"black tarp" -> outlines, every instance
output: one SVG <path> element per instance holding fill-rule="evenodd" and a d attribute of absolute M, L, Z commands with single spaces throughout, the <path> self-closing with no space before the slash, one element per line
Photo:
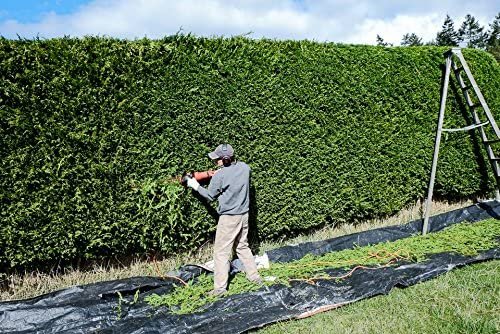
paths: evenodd
<path fill-rule="evenodd" d="M 500 258 L 500 249 L 496 248 L 478 255 L 469 257 L 453 254 L 438 254 L 421 263 L 400 263 L 396 266 L 372 269 L 359 269 L 343 280 L 323 280 L 314 285 L 303 282 L 292 282 L 291 286 L 277 285 L 254 292 L 226 297 L 204 307 L 200 312 L 186 315 L 173 315 L 165 307 L 153 308 L 144 302 L 143 298 L 152 293 L 162 294 L 170 292 L 176 280 L 163 280 L 152 277 L 139 277 L 73 287 L 25 300 L 4 302 L 0 303 L 0 333 L 218 333 L 239 333 L 281 320 L 307 316 L 317 311 L 333 308 L 379 294 L 386 294 L 395 286 L 405 287 L 435 277 L 456 267 L 480 261 Z M 354 243 L 359 245 L 403 238 L 419 232 L 419 222 L 413 222 L 406 225 L 377 229 L 325 241 L 285 247 L 268 253 L 271 259 L 282 261 L 297 259 L 308 253 L 321 254 L 329 251 L 350 248 Z M 463 221 L 477 221 L 492 217 L 498 217 L 500 206 L 497 202 L 488 202 L 443 214 L 432 218 L 431 223 L 432 231 L 437 231 L 449 225 Z M 180 273 L 185 280 L 200 274 L 203 270 L 196 266 L 185 266 Z M 346 271 L 341 269 L 326 271 L 333 277 L 342 276 Z M 138 301 L 134 304 L 134 296 L 139 291 Z M 124 298 L 120 303 L 117 292 Z"/>

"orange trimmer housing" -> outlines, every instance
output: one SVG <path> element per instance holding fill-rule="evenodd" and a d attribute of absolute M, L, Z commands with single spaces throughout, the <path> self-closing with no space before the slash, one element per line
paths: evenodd
<path fill-rule="evenodd" d="M 194 178 L 199 182 L 202 182 L 211 179 L 211 177 L 218 171 L 214 170 L 208 170 L 210 171 L 194 172 L 192 173 Z"/>
<path fill-rule="evenodd" d="M 207 181 L 211 179 L 213 175 L 218 171 L 216 170 L 207 170 L 209 171 L 193 172 L 185 172 L 181 178 L 181 183 L 183 186 L 187 186 L 187 182 L 188 178 L 195 178 L 198 182 L 202 183 Z"/>

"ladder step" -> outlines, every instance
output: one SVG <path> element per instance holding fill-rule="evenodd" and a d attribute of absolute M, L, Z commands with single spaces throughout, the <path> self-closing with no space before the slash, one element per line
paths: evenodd
<path fill-rule="evenodd" d="M 490 144 L 500 142 L 500 138 L 496 139 L 488 140 L 483 141 L 484 144 Z"/>
<path fill-rule="evenodd" d="M 464 71 L 464 67 L 462 66 L 458 66 L 460 67 L 456 67 L 454 70 L 456 73 L 457 71 L 457 73 L 462 71 L 463 69 Z"/>
<path fill-rule="evenodd" d="M 472 85 L 469 85 L 465 86 L 461 87 L 461 88 L 463 91 L 468 90 L 474 87 Z"/>
<path fill-rule="evenodd" d="M 473 104 L 469 106 L 470 108 L 474 109 L 480 107 L 482 107 L 481 103 L 475 103 L 477 104 Z"/>
<path fill-rule="evenodd" d="M 473 124 L 465 127 L 459 128 L 455 128 L 451 129 L 443 128 L 442 131 L 445 132 L 454 132 L 463 131 L 467 131 L 489 124 L 489 122 L 487 121 L 482 123 L 477 124 Z"/>

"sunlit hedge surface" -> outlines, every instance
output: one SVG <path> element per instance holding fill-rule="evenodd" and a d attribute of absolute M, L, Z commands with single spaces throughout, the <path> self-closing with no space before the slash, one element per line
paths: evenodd
<path fill-rule="evenodd" d="M 390 214 L 426 193 L 439 105 L 444 49 L 439 47 L 391 48 L 296 41 L 253 40 L 244 38 L 210 39 L 179 35 L 157 40 L 128 41 L 98 37 L 39 40 L 0 40 L 0 266 L 4 268 L 66 262 L 79 258 L 144 253 L 154 251 L 170 252 L 196 248 L 209 238 L 215 226 L 212 208 L 170 179 L 184 171 L 213 168 L 206 154 L 222 141 L 234 145 L 238 158 L 252 166 L 252 221 L 260 239 L 279 238 L 312 228 Z M 436 185 L 439 195 L 457 198 L 489 192 L 494 184 L 478 136 L 471 132 L 444 136 Z M 500 68 L 493 58 L 483 51 L 463 50 L 467 60 L 494 114 L 500 110 Z M 466 125 L 462 102 L 459 90 L 450 89 L 445 127 Z"/>

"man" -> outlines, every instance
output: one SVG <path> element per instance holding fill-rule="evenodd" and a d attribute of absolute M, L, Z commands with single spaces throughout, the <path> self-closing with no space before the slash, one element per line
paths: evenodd
<path fill-rule="evenodd" d="M 248 279 L 258 284 L 262 284 L 262 280 L 258 272 L 254 258 L 248 244 L 248 223 L 250 198 L 249 194 L 250 188 L 250 167 L 243 162 L 234 160 L 234 150 L 230 144 L 222 144 L 207 155 L 221 168 L 213 176 L 207 189 L 203 187 L 193 178 L 188 179 L 186 184 L 210 202 L 218 198 L 218 208 L 219 218 L 216 233 L 214 248 L 214 290 L 209 293 L 213 296 L 218 296 L 227 292 L 228 277 L 233 249 L 236 245 L 236 254 L 243 264 Z"/>

